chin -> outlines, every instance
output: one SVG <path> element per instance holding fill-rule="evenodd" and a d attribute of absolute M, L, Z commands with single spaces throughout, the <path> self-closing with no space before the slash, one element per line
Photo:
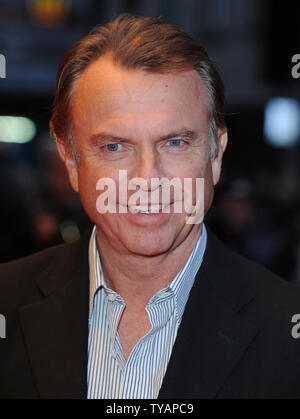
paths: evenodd
<path fill-rule="evenodd" d="M 173 240 L 166 240 L 166 238 L 163 239 L 160 237 L 156 239 L 149 239 L 145 238 L 140 240 L 136 240 L 133 242 L 126 243 L 127 249 L 132 253 L 142 256 L 157 256 L 165 253 L 171 248 L 173 244 Z"/>

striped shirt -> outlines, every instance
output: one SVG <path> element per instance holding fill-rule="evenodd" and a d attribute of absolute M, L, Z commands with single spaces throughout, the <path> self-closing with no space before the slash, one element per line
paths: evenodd
<path fill-rule="evenodd" d="M 197 272 L 201 265 L 206 246 L 207 235 L 204 223 L 202 233 L 185 265 L 168 286 L 156 293 L 149 301 L 146 308 L 152 328 L 145 336 L 140 339 L 133 349 L 127 361 L 124 358 L 118 332 L 118 325 L 125 303 L 121 296 L 107 287 L 103 275 L 96 237 L 96 228 L 94 227 L 90 240 L 89 249 L 90 281 L 90 305 L 89 328 L 88 357 L 88 399 L 153 399 L 157 398 L 167 367 L 187 300 Z"/>

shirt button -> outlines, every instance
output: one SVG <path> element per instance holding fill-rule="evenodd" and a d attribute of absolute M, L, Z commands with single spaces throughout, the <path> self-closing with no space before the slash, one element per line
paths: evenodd
<path fill-rule="evenodd" d="M 108 294 L 107 297 L 108 300 L 113 302 L 114 300 L 115 302 L 115 296 L 111 294 Z"/>

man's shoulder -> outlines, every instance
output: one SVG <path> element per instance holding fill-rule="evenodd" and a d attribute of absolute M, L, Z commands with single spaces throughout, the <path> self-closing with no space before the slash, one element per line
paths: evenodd
<path fill-rule="evenodd" d="M 264 267 L 240 255 L 226 246 L 211 233 L 209 234 L 210 246 L 211 246 L 210 253 L 216 252 L 219 258 L 214 262 L 219 265 L 219 272 L 222 272 L 224 278 L 225 284 L 221 284 L 226 287 L 235 287 L 246 292 L 252 292 L 255 296 L 258 302 L 267 310 L 274 310 L 279 311 L 298 307 L 300 313 L 300 287 L 296 284 L 290 282 L 280 277 Z"/>
<path fill-rule="evenodd" d="M 5 301 L 11 302 L 19 298 L 28 297 L 28 303 L 32 296 L 40 296 L 37 284 L 41 280 L 43 276 L 53 277 L 53 284 L 65 278 L 58 278 L 61 271 L 61 277 L 65 276 L 84 256 L 87 260 L 87 247 L 90 230 L 87 230 L 81 238 L 71 243 L 66 243 L 60 244 L 21 258 L 16 260 L 0 264 L 0 301 L 1 305 L 5 305 Z"/>
<path fill-rule="evenodd" d="M 223 326 L 227 319 L 235 319 L 238 326 L 234 333 L 242 334 L 241 330 L 255 330 L 255 338 L 248 350 L 249 365 L 255 370 L 260 359 L 264 359 L 264 365 L 261 366 L 261 375 L 267 377 L 281 377 L 287 383 L 291 380 L 296 380 L 296 375 L 292 373 L 296 359 L 298 364 L 300 345 L 298 319 L 300 312 L 300 290 L 298 286 L 279 277 L 263 267 L 239 255 L 220 242 L 215 236 L 209 234 L 208 238 L 205 273 L 202 279 L 209 281 L 213 284 L 211 301 L 215 301 L 213 307 L 217 314 L 211 313 Z M 231 320 L 226 323 L 230 331 L 233 326 Z M 272 372 L 274 365 L 278 365 L 278 372 Z M 241 366 L 241 375 L 246 373 Z M 300 367 L 297 366 L 297 376 Z"/>
<path fill-rule="evenodd" d="M 264 302 L 270 301 L 275 302 L 274 298 L 277 298 L 282 301 L 288 299 L 295 299 L 299 304 L 300 292 L 300 287 L 296 284 L 282 278 L 261 265 L 258 264 L 234 252 L 231 252 L 234 259 L 235 257 L 237 272 L 241 272 L 244 277 L 250 282 L 259 295 L 264 295 Z"/>
<path fill-rule="evenodd" d="M 220 242 L 215 236 L 209 234 L 207 246 L 206 276 L 201 279 L 212 280 L 213 288 L 210 306 L 206 314 L 206 320 L 211 316 L 214 320 L 209 330 L 222 331 L 222 335 L 229 336 L 232 340 L 230 344 L 230 356 L 224 350 L 224 360 L 229 359 L 239 349 L 244 348 L 243 355 L 238 362 L 230 380 L 224 386 L 220 393 L 220 397 L 226 398 L 285 397 L 299 398 L 299 380 L 300 326 L 299 322 L 300 306 L 300 290 L 298 286 L 279 277 L 263 267 L 239 255 Z M 228 349 L 228 344 L 224 345 L 224 340 L 222 348 Z M 219 344 L 222 345 L 222 341 L 218 339 Z"/>
<path fill-rule="evenodd" d="M 23 278 L 27 276 L 31 278 L 33 274 L 37 273 L 43 270 L 51 263 L 56 259 L 54 258 L 60 258 L 62 254 L 68 253 L 69 244 L 64 243 L 54 246 L 50 247 L 27 256 L 11 261 L 0 264 L 0 284 L 2 284 L 6 281 L 10 281 L 14 279 Z"/>
<path fill-rule="evenodd" d="M 9 262 L 0 265 L 0 301 L 1 311 L 11 308 L 15 305 L 24 304 L 28 304 L 42 297 L 37 286 L 37 281 L 46 270 L 61 257 L 61 254 L 64 254 L 68 246 L 64 244 L 61 244 L 38 252 L 28 256 Z"/>

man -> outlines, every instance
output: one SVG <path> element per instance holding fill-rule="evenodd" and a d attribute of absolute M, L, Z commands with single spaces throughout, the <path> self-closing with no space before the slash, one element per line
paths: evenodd
<path fill-rule="evenodd" d="M 50 128 L 57 142 L 58 151 L 65 164 L 73 189 L 79 193 L 83 207 L 95 226 L 77 242 L 52 248 L 1 267 L 0 309 L 6 320 L 7 337 L 0 342 L 1 397 L 59 398 L 211 398 L 300 397 L 300 346 L 292 327 L 292 317 L 300 311 L 300 294 L 298 290 L 261 268 L 228 251 L 205 227 L 201 215 L 188 222 L 197 210 L 198 179 L 203 179 L 204 192 L 199 204 L 206 215 L 213 198 L 213 189 L 220 177 L 222 158 L 227 142 L 227 132 L 223 117 L 223 83 L 214 65 L 201 45 L 179 29 L 155 19 L 123 15 L 107 25 L 95 29 L 68 52 L 59 68 L 55 101 Z M 163 184 L 176 178 L 184 185 L 181 195 L 175 187 L 169 195 L 163 195 Z M 189 199 L 191 204 L 176 212 L 174 207 Z M 131 202 L 135 188 L 140 191 L 139 200 Z M 131 182 L 124 194 L 119 185 Z M 193 179 L 189 190 L 185 179 Z M 112 205 L 104 211 L 108 200 Z M 101 193 L 108 193 L 101 202 Z M 109 190 L 109 184 L 117 186 Z"/>

